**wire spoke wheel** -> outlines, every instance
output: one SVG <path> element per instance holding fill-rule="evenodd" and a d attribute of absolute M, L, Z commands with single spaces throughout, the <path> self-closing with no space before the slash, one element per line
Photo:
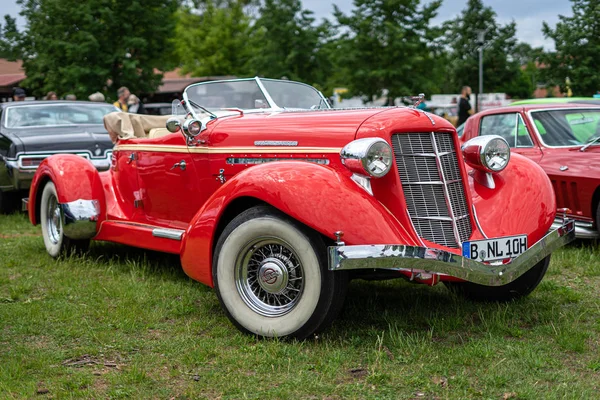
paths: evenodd
<path fill-rule="evenodd" d="M 239 254 L 235 267 L 235 274 L 236 288 L 246 305 L 261 315 L 268 317 L 276 317 L 284 315 L 291 311 L 298 302 L 302 295 L 304 287 L 304 270 L 299 258 L 289 244 L 278 238 L 272 237 L 260 237 L 247 244 Z"/>

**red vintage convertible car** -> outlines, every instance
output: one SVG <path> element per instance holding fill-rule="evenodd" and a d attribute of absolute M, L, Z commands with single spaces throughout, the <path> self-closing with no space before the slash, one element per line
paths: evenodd
<path fill-rule="evenodd" d="M 478 136 L 499 135 L 509 143 L 512 152 L 525 156 L 540 165 L 551 179 L 559 209 L 566 209 L 568 214 L 575 222 L 577 237 L 590 239 L 599 238 L 598 228 L 600 221 L 600 106 L 587 104 L 528 104 L 487 110 L 473 116 L 466 122 L 462 131 L 461 141 L 465 142 Z M 556 222 L 555 227 L 561 223 L 560 217 Z"/>
<path fill-rule="evenodd" d="M 574 238 L 574 223 L 565 219 L 559 228 L 549 231 L 555 217 L 556 205 L 551 183 L 543 170 L 528 158 L 512 154 L 505 140 L 494 135 L 476 139 L 460 148 L 455 128 L 443 119 L 411 107 L 343 110 L 332 110 L 321 93 L 309 86 L 294 82 L 256 78 L 195 84 L 187 88 L 182 102 L 162 130 L 154 120 L 114 113 L 119 123 L 106 122 L 116 139 L 111 170 L 99 173 L 89 161 L 76 156 L 55 155 L 41 163 L 31 187 L 28 209 L 32 224 L 41 223 L 44 242 L 51 257 L 74 248 L 85 248 L 91 239 L 121 243 L 180 255 L 183 270 L 192 278 L 214 288 L 227 315 L 242 331 L 264 336 L 304 338 L 326 327 L 341 310 L 349 278 L 382 279 L 402 277 L 414 282 L 433 285 L 441 281 L 458 292 L 475 299 L 504 300 L 527 295 L 539 284 L 547 269 L 551 252 Z"/>

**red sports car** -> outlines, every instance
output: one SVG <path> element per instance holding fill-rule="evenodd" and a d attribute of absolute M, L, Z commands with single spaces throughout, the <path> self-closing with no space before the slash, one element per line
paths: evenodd
<path fill-rule="evenodd" d="M 116 142 L 110 171 L 98 172 L 90 161 L 77 156 L 55 155 L 44 160 L 36 172 L 30 192 L 28 211 L 32 224 L 40 223 L 47 252 L 54 257 L 74 249 L 85 249 L 91 239 L 121 243 L 180 255 L 183 270 L 192 278 L 214 288 L 227 315 L 242 331 L 264 336 L 304 338 L 326 327 L 340 311 L 350 278 L 381 279 L 403 277 L 413 282 L 433 285 L 441 281 L 454 290 L 474 299 L 505 300 L 527 295 L 539 284 L 547 269 L 551 252 L 574 238 L 574 223 L 566 218 L 558 229 L 548 232 L 555 218 L 556 205 L 551 183 L 542 169 L 526 157 L 511 154 L 506 140 L 497 136 L 478 138 L 461 149 L 454 126 L 441 118 L 411 107 L 341 110 L 332 110 L 320 92 L 310 86 L 294 82 L 255 78 L 194 84 L 186 89 L 183 102 L 174 107 L 174 118 L 166 119 L 117 113 L 105 117 L 105 124 Z"/>
<path fill-rule="evenodd" d="M 575 220 L 576 236 L 582 238 L 599 238 L 598 228 L 600 220 L 600 106 L 585 104 L 540 104 L 505 107 L 489 110 L 476 114 L 467 121 L 461 131 L 461 141 L 465 142 L 478 136 L 499 135 L 509 143 L 512 152 L 525 156 L 540 165 L 550 178 L 556 195 L 557 207 Z M 560 216 L 555 225 L 561 221 Z"/>

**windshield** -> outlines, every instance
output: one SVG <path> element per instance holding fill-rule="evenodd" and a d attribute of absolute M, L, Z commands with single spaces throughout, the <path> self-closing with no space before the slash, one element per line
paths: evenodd
<path fill-rule="evenodd" d="M 4 126 L 8 128 L 40 127 L 49 126 L 80 125 L 85 124 L 102 125 L 104 115 L 118 110 L 114 106 L 106 104 L 39 104 L 19 106 L 7 107 Z"/>
<path fill-rule="evenodd" d="M 535 111 L 531 113 L 533 121 L 539 133 L 543 143 L 549 146 L 580 146 L 590 142 L 600 136 L 600 109 L 563 109 L 557 110 Z"/>
<path fill-rule="evenodd" d="M 329 108 L 326 102 L 317 90 L 310 86 L 294 82 L 287 81 L 265 80 L 261 80 L 265 88 L 273 100 L 279 107 L 287 109 L 316 109 Z"/>
<path fill-rule="evenodd" d="M 295 82 L 265 79 L 254 78 L 238 80 L 206 82 L 192 85 L 187 88 L 185 92 L 188 100 L 211 111 L 216 111 L 227 108 L 236 108 L 242 110 L 253 110 L 268 109 L 272 110 L 291 109 L 312 109 L 329 108 L 328 104 L 319 91 L 310 86 Z"/>

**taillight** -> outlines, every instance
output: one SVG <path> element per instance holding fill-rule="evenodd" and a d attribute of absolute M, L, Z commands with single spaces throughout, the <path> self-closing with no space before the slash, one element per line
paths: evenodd
<path fill-rule="evenodd" d="M 29 157 L 27 158 L 22 158 L 21 161 L 21 166 L 24 168 L 33 168 L 38 167 L 45 158 L 46 157 Z"/>

